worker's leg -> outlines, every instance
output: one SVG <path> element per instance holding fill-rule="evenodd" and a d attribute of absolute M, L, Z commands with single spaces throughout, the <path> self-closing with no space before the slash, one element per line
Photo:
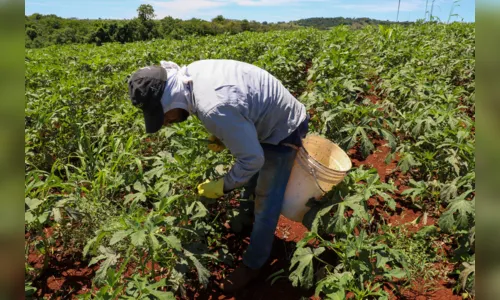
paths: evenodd
<path fill-rule="evenodd" d="M 274 238 L 274 234 L 281 210 L 285 191 L 293 164 L 296 154 L 296 150 L 282 145 L 277 146 L 273 145 L 263 144 L 265 158 L 265 162 L 259 174 L 255 191 L 255 210 L 254 208 L 255 219 L 249 247 L 245 253 L 243 259 L 244 264 L 252 269 L 258 269 L 262 267 L 268 259 L 270 255 Z"/>
<path fill-rule="evenodd" d="M 244 213 L 253 216 L 254 211 L 255 195 L 255 191 L 257 184 L 259 173 L 258 173 L 254 175 L 244 187 L 244 192 L 243 190 L 241 194 L 240 207 L 240 213 Z"/>
<path fill-rule="evenodd" d="M 253 222 L 254 212 L 255 194 L 255 190 L 257 183 L 258 174 L 257 172 L 244 187 L 239 198 L 239 203 L 238 214 L 230 219 L 231 230 L 236 233 L 246 232 L 250 232 Z"/>
<path fill-rule="evenodd" d="M 265 159 L 264 165 L 259 172 L 255 193 L 255 219 L 249 246 L 243 257 L 243 263 L 234 270 L 220 285 L 221 289 L 227 292 L 233 292 L 242 288 L 252 280 L 259 276 L 259 270 L 266 262 L 269 258 L 272 249 L 274 238 L 274 234 L 280 214 L 286 188 L 296 154 L 296 149 L 281 145 L 276 146 L 263 144 Z M 306 136 L 308 117 L 299 127 L 295 132 L 281 142 L 297 146 L 301 146 L 301 140 Z"/>

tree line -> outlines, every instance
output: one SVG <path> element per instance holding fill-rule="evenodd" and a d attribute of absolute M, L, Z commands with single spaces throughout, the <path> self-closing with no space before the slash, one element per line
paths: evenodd
<path fill-rule="evenodd" d="M 100 19 L 96 20 L 69 18 L 62 18 L 55 15 L 44 15 L 36 13 L 25 17 L 25 48 L 39 48 L 54 45 L 59 45 L 79 43 L 92 43 L 99 45 L 110 42 L 116 42 L 123 43 L 156 39 L 182 39 L 190 35 L 204 36 L 223 34 L 235 34 L 246 31 L 262 32 L 274 30 L 292 30 L 307 26 L 325 29 L 340 25 L 348 25 L 355 29 L 369 24 L 388 24 L 392 22 L 375 20 L 367 18 L 312 18 L 295 21 L 274 23 L 227 19 L 220 15 L 209 21 L 194 18 L 189 20 L 176 19 L 169 16 L 156 21 L 153 6 L 146 4 L 138 6 L 137 17 L 130 20 L 116 20 Z"/>
<path fill-rule="evenodd" d="M 337 17 L 333 18 L 312 18 L 302 19 L 294 22 L 300 26 L 314 27 L 322 30 L 326 30 L 336 26 L 343 25 L 350 26 L 355 29 L 361 28 L 368 25 L 388 25 L 396 23 L 402 25 L 406 25 L 413 24 L 413 22 L 400 22 L 386 21 L 367 18 L 352 18 Z"/>

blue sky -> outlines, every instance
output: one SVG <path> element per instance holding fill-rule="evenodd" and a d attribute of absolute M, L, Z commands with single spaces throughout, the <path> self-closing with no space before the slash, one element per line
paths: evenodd
<path fill-rule="evenodd" d="M 99 18 L 122 19 L 130 19 L 137 15 L 136 8 L 142 4 L 151 4 L 154 8 L 158 19 L 168 16 L 183 19 L 199 18 L 209 20 L 219 15 L 232 19 L 243 19 L 273 22 L 294 20 L 312 17 L 366 17 L 384 20 L 396 20 L 398 0 L 254 0 L 69 0 L 25 0 L 25 14 L 30 15 L 34 13 L 49 14 L 55 14 L 62 17 L 70 17 L 95 19 Z M 430 9 L 431 0 L 401 0 L 399 21 L 413 21 L 424 17 L 427 1 Z M 475 0 L 463 0 L 458 2 L 453 12 L 460 16 L 458 20 L 469 22 L 475 21 Z M 443 21 L 447 21 L 452 6 L 455 0 L 434 0 L 434 8 L 433 13 Z"/>

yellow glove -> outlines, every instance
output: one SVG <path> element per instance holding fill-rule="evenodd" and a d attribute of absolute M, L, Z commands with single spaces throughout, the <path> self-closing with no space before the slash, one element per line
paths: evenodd
<path fill-rule="evenodd" d="M 212 135 L 208 140 L 212 142 L 207 145 L 208 149 L 215 152 L 220 152 L 225 149 L 225 147 L 220 140 L 216 137 Z"/>
<path fill-rule="evenodd" d="M 220 179 L 216 181 L 212 181 L 208 180 L 198 186 L 198 193 L 199 195 L 204 197 L 213 199 L 218 198 L 224 195 L 223 189 L 224 185 L 224 181 L 222 177 L 221 179 Z"/>

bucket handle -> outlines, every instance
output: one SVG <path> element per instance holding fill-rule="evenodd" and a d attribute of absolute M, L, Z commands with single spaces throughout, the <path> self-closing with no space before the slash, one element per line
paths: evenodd
<path fill-rule="evenodd" d="M 295 145 L 288 143 L 283 143 L 282 145 L 292 148 L 297 151 L 302 147 L 299 147 Z"/>
<path fill-rule="evenodd" d="M 315 180 L 316 185 L 323 193 L 324 194 L 328 193 L 324 190 L 322 188 L 319 184 L 318 181 L 315 170 L 313 168 L 309 167 L 310 171 L 310 172 L 313 176 Z"/>
<path fill-rule="evenodd" d="M 307 168 L 309 169 L 309 173 L 314 176 L 314 181 L 316 185 L 319 189 L 321 191 L 325 194 L 327 193 L 320 185 L 317 178 L 316 173 L 314 169 L 308 166 L 304 166 L 301 164 L 302 166 Z M 287 143 L 283 143 L 282 145 L 295 149 L 296 151 L 300 151 L 299 150 L 304 147 L 299 147 L 295 145 Z M 306 150 L 307 157 L 309 155 Z"/>

